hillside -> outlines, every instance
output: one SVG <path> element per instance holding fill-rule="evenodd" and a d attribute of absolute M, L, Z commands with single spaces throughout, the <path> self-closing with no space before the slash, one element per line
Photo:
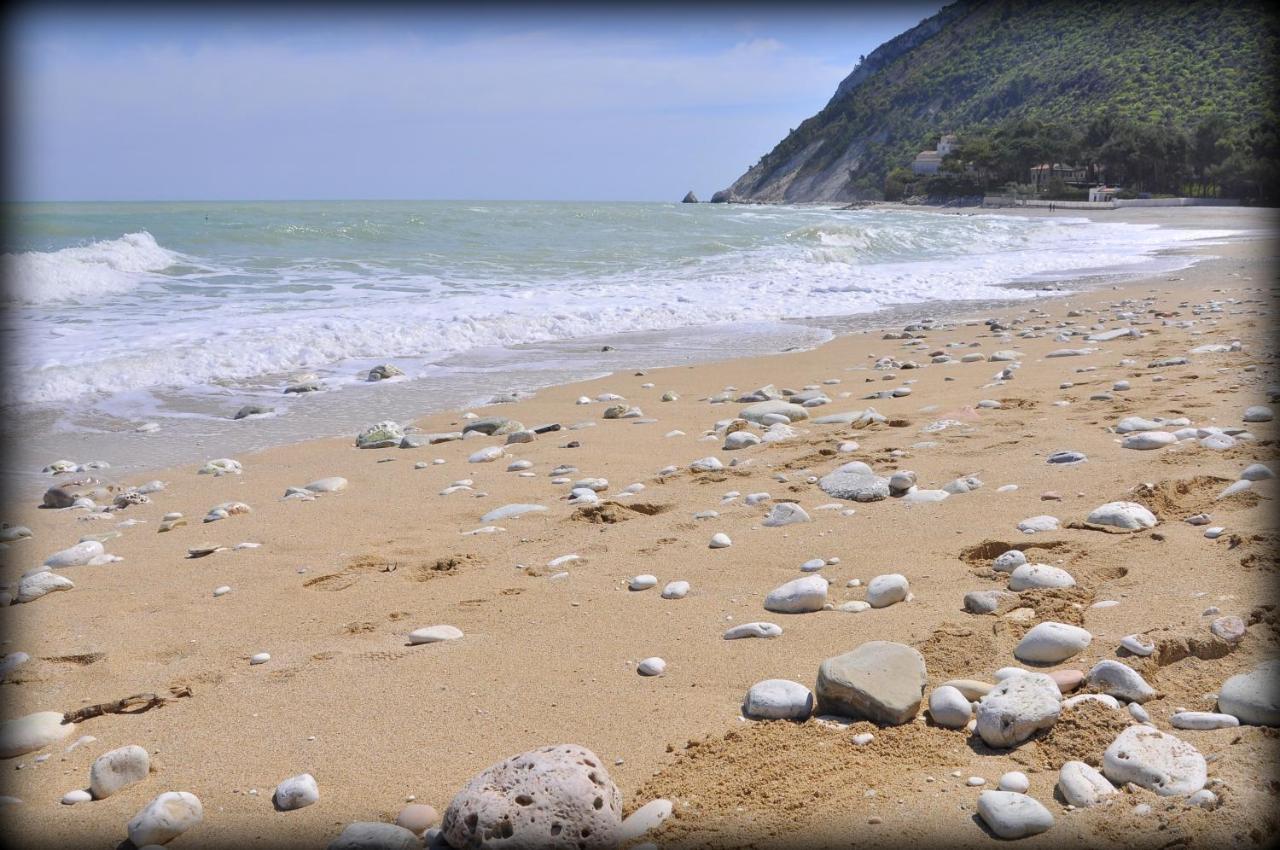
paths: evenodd
<path fill-rule="evenodd" d="M 907 166 L 918 151 L 934 147 L 941 133 L 958 133 L 961 145 L 976 136 L 1041 135 L 1056 142 L 1045 155 L 1097 157 L 1108 144 L 1114 156 L 1120 134 L 1132 148 L 1168 147 L 1158 155 L 1177 164 L 1157 163 L 1159 190 L 1219 166 L 1217 182 L 1247 194 L 1266 195 L 1274 177 L 1278 125 L 1272 95 L 1277 85 L 1277 16 L 1257 2 L 1105 2 L 1101 0 L 960 0 L 875 50 L 843 81 L 825 108 L 795 129 L 716 200 L 772 202 L 845 201 L 882 198 L 889 173 Z M 1195 132 L 1202 127 L 1200 146 L 1209 145 L 1209 163 L 1194 161 Z M 1137 166 L 1116 168 L 1131 180 Z M 1024 160 L 1041 152 L 1022 150 Z"/>

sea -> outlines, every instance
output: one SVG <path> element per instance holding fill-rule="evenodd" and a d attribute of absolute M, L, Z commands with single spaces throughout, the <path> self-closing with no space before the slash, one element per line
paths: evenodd
<path fill-rule="evenodd" d="M 1050 217 L 903 210 L 659 203 L 318 201 L 314 202 L 36 203 L 6 205 L 2 263 L 4 308 L 0 328 L 4 418 L 21 477 L 54 460 L 105 460 L 124 473 L 236 454 L 312 437 L 350 435 L 373 422 L 483 404 L 491 399 L 613 372 L 708 361 L 817 346 L 838 333 L 882 321 L 987 310 L 1015 301 L 1060 294 L 1056 281 L 1092 276 L 1173 271 L 1195 260 L 1171 249 L 1232 238 L 1237 232 L 1096 221 L 1061 213 Z M 397 366 L 405 376 L 371 383 L 367 371 L 383 362 Z M 232 420 L 242 405 L 273 408 L 266 416 Z M 319 392 L 284 394 L 284 388 L 301 381 L 318 382 Z"/>

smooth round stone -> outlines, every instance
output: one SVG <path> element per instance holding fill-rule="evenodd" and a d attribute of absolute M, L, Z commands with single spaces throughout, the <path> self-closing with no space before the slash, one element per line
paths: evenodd
<path fill-rule="evenodd" d="M 883 608 L 907 599 L 909 592 L 909 584 L 907 579 L 900 574 L 889 574 L 873 577 L 867 586 L 867 602 L 874 608 Z"/>
<path fill-rule="evenodd" d="M 1251 423 L 1272 421 L 1273 417 L 1273 413 L 1272 409 L 1266 406 L 1259 405 L 1257 406 L 1251 406 L 1246 409 L 1243 416 L 1243 421 Z"/>
<path fill-rule="evenodd" d="M 828 581 L 820 575 L 814 574 L 801 577 L 785 583 L 769 592 L 764 602 L 764 609 L 780 613 L 808 613 L 822 610 L 827 600 Z"/>
<path fill-rule="evenodd" d="M 815 558 L 804 562 L 800 567 L 801 572 L 813 572 L 821 569 L 828 564 L 826 562 L 823 558 Z"/>
<path fill-rule="evenodd" d="M 1104 659 L 1096 664 L 1089 672 L 1086 678 L 1088 684 L 1111 696 L 1131 702 L 1144 703 L 1158 694 L 1142 677 L 1139 673 L 1121 662 L 1111 659 Z"/>
<path fill-rule="evenodd" d="M 439 817 L 435 808 L 426 804 L 413 803 L 405 806 L 398 814 L 395 821 L 396 825 L 408 830 L 416 835 L 420 835 L 438 822 Z"/>
<path fill-rule="evenodd" d="M 1221 688 L 1218 698 L 1219 711 L 1232 715 L 1245 724 L 1269 726 L 1280 726 L 1280 660 L 1271 660 L 1260 663 L 1251 671 L 1230 677 Z"/>
<path fill-rule="evenodd" d="M 481 518 L 482 522 L 491 522 L 518 517 L 526 513 L 537 512 L 544 512 L 548 510 L 545 506 L 534 504 L 516 503 L 518 504 L 509 504 L 485 513 Z"/>
<path fill-rule="evenodd" d="M 1210 632 L 1220 638 L 1229 642 L 1235 642 L 1241 639 L 1247 631 L 1244 621 L 1238 616 L 1230 615 L 1215 619 L 1210 625 Z"/>
<path fill-rule="evenodd" d="M 203 819 L 203 807 L 198 798 L 192 793 L 171 791 L 160 794 L 130 820 L 127 825 L 128 838 L 135 847 L 142 848 L 148 845 L 163 845 L 201 823 Z"/>
<path fill-rule="evenodd" d="M 1187 799 L 1188 804 L 1211 810 L 1216 808 L 1218 801 L 1217 797 L 1213 792 L 1206 789 L 1202 789 L 1190 795 Z"/>
<path fill-rule="evenodd" d="M 150 768 L 150 758 L 146 750 L 139 746 L 130 745 L 107 752 L 97 758 L 92 764 L 90 772 L 90 791 L 94 799 L 103 799 L 128 786 L 146 779 Z"/>
<path fill-rule="evenodd" d="M 1024 533 L 1033 533 L 1057 530 L 1060 525 L 1059 520 L 1055 517 L 1048 515 L 1041 515 L 1025 519 L 1018 523 L 1017 528 Z"/>
<path fill-rule="evenodd" d="M 213 596 L 216 598 L 231 592 L 231 586 L 220 586 L 214 589 Z"/>
<path fill-rule="evenodd" d="M 1092 524 L 1109 526 L 1129 530 L 1136 530 L 1154 527 L 1158 521 L 1154 514 L 1142 505 L 1131 502 L 1119 501 L 1107 503 L 1096 508 L 1089 514 L 1086 521 Z"/>
<path fill-rule="evenodd" d="M 1003 774 L 998 781 L 998 788 L 999 790 L 1025 794 L 1029 789 L 1030 784 L 1029 779 L 1024 773 L 1017 771 L 1011 771 Z"/>
<path fill-rule="evenodd" d="M 637 672 L 643 676 L 660 676 L 666 671 L 667 663 L 664 659 L 655 656 L 644 659 L 637 665 Z"/>
<path fill-rule="evenodd" d="M 1123 730 L 1103 754 L 1103 773 L 1112 782 L 1121 785 L 1132 782 L 1161 796 L 1185 796 L 1201 789 L 1207 780 L 1207 767 L 1204 757 L 1191 745 L 1174 736 L 1143 725 L 1136 725 Z"/>
<path fill-rule="evenodd" d="M 1255 481 L 1267 480 L 1275 477 L 1274 473 L 1267 465 L 1260 463 L 1254 463 L 1247 467 L 1243 471 L 1240 477 L 1242 480 Z"/>
<path fill-rule="evenodd" d="M 88 564 L 91 560 L 104 554 L 105 550 L 101 542 L 88 540 L 52 554 L 44 561 L 44 565 L 54 569 L 75 566 L 82 566 Z"/>
<path fill-rule="evenodd" d="M 766 527 L 779 527 L 799 523 L 812 522 L 811 518 L 805 510 L 798 504 L 784 502 L 775 504 L 761 524 Z"/>
<path fill-rule="evenodd" d="M 0 723 L 0 758 L 10 758 L 39 750 L 50 744 L 63 739 L 75 729 L 74 724 L 63 723 L 63 713 L 55 711 L 40 711 Z"/>
<path fill-rule="evenodd" d="M 1086 461 L 1087 457 L 1084 453 L 1076 451 L 1061 451 L 1050 454 L 1045 460 L 1051 464 L 1072 464 Z"/>
<path fill-rule="evenodd" d="M 327 845 L 327 850 L 421 850 L 422 839 L 412 831 L 399 825 L 382 822 L 355 822 L 346 826 L 341 834 Z"/>
<path fill-rule="evenodd" d="M 722 449 L 728 451 L 742 449 L 751 446 L 758 445 L 761 441 L 760 437 L 748 431 L 735 431 L 726 436 Z"/>
<path fill-rule="evenodd" d="M 814 695 L 807 687 L 793 681 L 781 679 L 769 679 L 757 683 L 749 689 L 743 707 L 744 716 L 760 719 L 780 719 L 805 720 L 812 714 L 814 706 Z"/>
<path fill-rule="evenodd" d="M 29 661 L 31 656 L 25 652 L 14 652 L 6 655 L 0 660 L 0 679 L 2 679 L 10 673 Z"/>
<path fill-rule="evenodd" d="M 1014 655 L 1018 660 L 1029 663 L 1055 664 L 1066 660 L 1084 650 L 1092 641 L 1092 634 L 1083 628 L 1058 622 L 1048 621 L 1036 625 L 1027 632 L 1014 650 Z"/>
<path fill-rule="evenodd" d="M 950 687 L 959 691 L 968 701 L 977 701 L 991 691 L 994 685 L 983 681 L 968 679 L 953 679 L 943 683 L 940 687 Z"/>
<path fill-rule="evenodd" d="M 948 491 L 939 489 L 933 489 L 923 490 L 913 489 L 902 497 L 903 501 L 907 503 L 935 503 L 940 502 L 946 499 L 951 495 Z"/>
<path fill-rule="evenodd" d="M 1010 575 L 1008 588 L 1012 591 L 1019 591 L 1043 588 L 1060 588 L 1073 587 L 1076 583 L 1074 577 L 1065 570 L 1045 564 L 1024 564 L 1014 569 Z"/>
<path fill-rule="evenodd" d="M 964 727 L 972 718 L 973 711 L 970 699 L 958 689 L 951 686 L 944 685 L 932 690 L 929 699 L 929 713 L 935 723 L 946 728 L 958 729 Z"/>
<path fill-rule="evenodd" d="M 82 789 L 78 789 L 65 793 L 61 799 L 62 805 L 73 805 L 79 803 L 92 801 L 93 797 L 89 791 Z"/>
<path fill-rule="evenodd" d="M 1085 702 L 1097 702 L 1102 704 L 1108 708 L 1118 711 L 1121 707 L 1120 703 L 1112 696 L 1105 694 L 1094 694 L 1090 693 L 1074 696 L 1064 700 L 1062 704 L 1063 708 L 1073 708 L 1078 705 Z"/>
<path fill-rule="evenodd" d="M 851 600 L 840 604 L 836 610 L 847 613 L 860 613 L 871 609 L 871 605 L 867 602 L 859 600 Z"/>
<path fill-rule="evenodd" d="M 1178 439 L 1174 434 L 1162 431 L 1145 431 L 1131 434 L 1125 437 L 1121 442 L 1121 447 L 1126 449 L 1143 450 L 1156 450 L 1177 443 Z"/>
<path fill-rule="evenodd" d="M 716 533 L 711 538 L 709 544 L 709 548 L 716 549 L 727 548 L 733 544 L 728 535 L 723 533 Z"/>
<path fill-rule="evenodd" d="M 689 581 L 677 580 L 668 583 L 661 592 L 661 597 L 665 599 L 682 599 L 689 593 L 690 587 Z"/>
<path fill-rule="evenodd" d="M 1028 563 L 1027 556 L 1021 550 L 1013 549 L 1005 552 L 995 558 L 992 565 L 993 569 L 999 572 L 1011 572 L 1018 567 Z"/>
<path fill-rule="evenodd" d="M 1226 450 L 1236 445 L 1236 439 L 1224 433 L 1212 433 L 1207 436 L 1202 438 L 1198 441 L 1200 446 L 1207 449 L 1218 451 Z"/>
<path fill-rule="evenodd" d="M 1239 720 L 1231 715 L 1211 712 L 1191 711 L 1180 711 L 1171 715 L 1170 722 L 1173 728 L 1191 730 L 1206 730 L 1235 727 L 1240 725 Z"/>
<path fill-rule="evenodd" d="M 1155 650 L 1155 643 L 1144 636 L 1137 634 L 1131 634 L 1122 638 L 1120 642 L 1120 646 L 1129 652 L 1137 656 L 1144 657 L 1150 656 Z"/>
<path fill-rule="evenodd" d="M 1046 808 L 1032 797 L 1019 793 L 995 790 L 988 790 L 980 793 L 977 804 L 978 814 L 991 831 L 1003 839 L 1017 839 L 1045 832 L 1054 825 L 1054 818 Z"/>
<path fill-rule="evenodd" d="M 655 587 L 658 581 L 656 577 L 650 574 L 643 574 L 632 577 L 629 582 L 628 586 L 630 590 L 635 591 L 645 590 Z"/>
<path fill-rule="evenodd" d="M 631 841 L 644 835 L 657 827 L 670 816 L 673 810 L 673 805 L 671 801 L 664 799 L 656 799 L 639 808 L 621 822 L 620 838 L 624 842 Z M 646 845 L 635 845 L 635 850 Z M 657 845 L 647 845 L 655 849 Z"/>
<path fill-rule="evenodd" d="M 1061 694 L 1054 680 L 1043 674 L 1023 671 L 1003 679 L 978 702 L 976 732 L 988 746 L 999 748 L 1015 747 L 1041 730 L 1050 728 L 1056 723 L 1061 711 Z"/>
<path fill-rule="evenodd" d="M 874 735 L 868 731 L 857 735 L 853 736 L 852 741 L 856 746 L 864 746 L 868 744 L 874 739 Z"/>
<path fill-rule="evenodd" d="M 531 469 L 533 464 L 530 460 L 522 459 L 511 462 L 507 467 L 507 471 L 519 471 Z"/>
<path fill-rule="evenodd" d="M 1098 804 L 1106 796 L 1117 793 L 1117 789 L 1097 770 L 1082 761 L 1068 761 L 1059 769 L 1058 789 L 1068 804 L 1080 808 L 1088 808 Z"/>
<path fill-rule="evenodd" d="M 773 638 L 781 635 L 783 630 L 780 626 L 767 622 L 752 622 L 733 626 L 724 633 L 723 639 L 728 640 L 751 638 Z"/>
<path fill-rule="evenodd" d="M 963 599 L 963 606 L 966 612 L 979 615 L 994 613 L 998 608 L 1003 598 L 1013 595 L 1006 591 L 993 589 L 989 590 L 971 591 L 966 593 Z"/>
<path fill-rule="evenodd" d="M 1070 669 L 1052 671 L 1047 674 L 1055 681 L 1062 693 L 1066 693 L 1075 690 L 1083 683 L 1085 675 L 1083 671 Z"/>
<path fill-rule="evenodd" d="M 1135 702 L 1128 704 L 1128 711 L 1132 718 L 1140 723 L 1145 723 L 1149 724 L 1152 722 L 1149 714 L 1141 704 Z"/>
<path fill-rule="evenodd" d="M 265 652 L 254 654 L 250 659 L 250 665 L 259 665 L 265 663 L 271 659 L 270 654 Z"/>
<path fill-rule="evenodd" d="M 341 491 L 348 486 L 348 480 L 342 477 L 334 476 L 320 479 L 304 485 L 305 490 L 316 493 L 329 493 Z"/>
<path fill-rule="evenodd" d="M 468 463 L 483 463 L 492 462 L 503 456 L 505 452 L 504 448 L 500 446 L 490 446 L 472 453 L 468 458 Z"/>
<path fill-rule="evenodd" d="M 408 636 L 410 644 L 416 645 L 427 644 L 437 642 L 456 640 L 463 637 L 463 631 L 451 625 L 438 625 L 414 630 Z"/>
<path fill-rule="evenodd" d="M 313 804 L 319 801 L 319 790 L 316 781 L 310 773 L 304 773 L 284 780 L 276 787 L 273 798 L 275 806 L 280 810 L 286 811 L 299 809 Z"/>
<path fill-rule="evenodd" d="M 1205 530 L 1203 536 L 1208 539 L 1216 539 L 1224 533 L 1226 529 L 1220 526 L 1212 527 Z"/>

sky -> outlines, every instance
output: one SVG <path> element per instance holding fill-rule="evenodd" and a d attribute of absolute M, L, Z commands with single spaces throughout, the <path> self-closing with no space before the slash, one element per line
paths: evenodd
<path fill-rule="evenodd" d="M 209 7 L 193 12 L 155 7 L 42 6 L 19 9 L 8 20 L 7 195 L 14 200 L 499 199 L 671 201 L 692 189 L 704 200 L 736 179 L 804 119 L 821 109 L 861 56 L 937 11 L 942 1 L 871 4 L 667 7 L 606 12 L 588 7 L 421 7 L 287 8 Z"/>

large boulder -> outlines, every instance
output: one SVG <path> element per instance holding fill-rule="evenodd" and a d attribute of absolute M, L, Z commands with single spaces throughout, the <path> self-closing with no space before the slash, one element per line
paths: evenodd
<path fill-rule="evenodd" d="M 493 765 L 472 779 L 453 799 L 442 820 L 443 838 L 455 849 L 508 846 L 575 849 L 615 847 L 621 840 L 621 795 L 598 756 L 579 745 L 547 746 L 517 755 Z"/>
<path fill-rule="evenodd" d="M 727 203 L 731 201 L 732 197 L 730 191 L 726 189 L 717 191 L 711 196 L 710 203 L 716 204 L 721 203 Z"/>
<path fill-rule="evenodd" d="M 816 690 L 820 712 L 865 719 L 888 725 L 901 725 L 912 721 L 918 712 L 926 681 L 925 660 L 918 651 L 906 645 L 885 641 L 870 641 L 847 653 L 824 660 L 819 667 Z"/>
<path fill-rule="evenodd" d="M 691 189 L 682 199 L 682 203 L 699 203 L 698 199 Z"/>

